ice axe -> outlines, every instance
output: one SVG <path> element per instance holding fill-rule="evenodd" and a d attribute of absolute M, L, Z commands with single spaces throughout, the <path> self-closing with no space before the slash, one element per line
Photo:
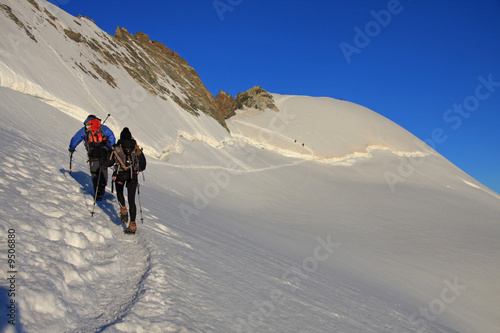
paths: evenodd
<path fill-rule="evenodd" d="M 100 124 L 103 125 L 111 115 L 109 114 L 108 114 L 104 121 Z"/>
<path fill-rule="evenodd" d="M 70 161 L 69 172 L 70 176 L 72 172 L 72 161 L 74 150 L 72 152 L 70 149 Z"/>

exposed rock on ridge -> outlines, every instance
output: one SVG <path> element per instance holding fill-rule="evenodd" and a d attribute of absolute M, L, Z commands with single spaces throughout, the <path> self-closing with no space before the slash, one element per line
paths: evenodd
<path fill-rule="evenodd" d="M 31 32 L 31 28 L 30 26 L 26 26 L 23 22 L 21 22 L 13 12 L 11 7 L 5 4 L 1 4 L 0 6 L 0 10 L 2 11 L 22 29 L 23 29 L 28 36 L 34 41 L 37 42 L 36 38 L 34 36 Z"/>
<path fill-rule="evenodd" d="M 259 86 L 255 86 L 247 91 L 238 93 L 235 99 L 231 95 L 221 90 L 215 99 L 215 104 L 220 113 L 227 119 L 234 115 L 236 110 L 242 109 L 246 107 L 262 110 L 270 109 L 278 112 L 279 110 L 275 104 L 272 95 Z"/>
<path fill-rule="evenodd" d="M 219 94 L 216 96 L 215 101 L 216 108 L 218 109 L 220 114 L 226 119 L 230 118 L 231 116 L 235 115 L 236 106 L 237 104 L 233 97 L 229 94 L 221 90 Z"/>
<path fill-rule="evenodd" d="M 236 110 L 244 107 L 253 108 L 261 110 L 270 109 L 278 112 L 279 111 L 277 107 L 274 102 L 272 95 L 265 90 L 259 86 L 255 86 L 247 91 L 238 93 L 235 99 L 236 103 Z"/>
<path fill-rule="evenodd" d="M 223 116 L 217 108 L 213 96 L 204 85 L 196 71 L 189 65 L 187 61 L 158 41 L 151 41 L 148 35 L 138 31 L 135 36 L 131 34 L 124 28 L 117 28 L 113 40 L 118 44 L 126 48 L 132 57 L 119 57 L 120 62 L 130 75 L 149 92 L 162 98 L 170 98 L 190 113 L 197 115 L 202 111 L 216 119 L 222 125 L 227 128 Z M 182 96 L 170 90 L 166 83 L 175 87 Z"/>

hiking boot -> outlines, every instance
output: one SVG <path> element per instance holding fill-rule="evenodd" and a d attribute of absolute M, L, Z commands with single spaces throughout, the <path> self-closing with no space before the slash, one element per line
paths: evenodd
<path fill-rule="evenodd" d="M 126 224 L 124 223 L 128 222 L 128 214 L 126 206 L 121 206 L 119 216 L 122 222 L 122 223 Z"/>
<path fill-rule="evenodd" d="M 136 223 L 135 221 L 131 221 L 128 227 L 128 228 L 125 229 L 125 233 L 134 234 L 135 234 L 136 230 L 137 230 Z"/>

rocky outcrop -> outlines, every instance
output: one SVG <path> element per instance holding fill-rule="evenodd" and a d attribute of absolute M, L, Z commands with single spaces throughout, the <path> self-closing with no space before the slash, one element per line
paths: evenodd
<path fill-rule="evenodd" d="M 234 98 L 229 94 L 221 90 L 215 99 L 215 105 L 219 113 L 226 119 L 234 115 L 236 110 L 247 108 L 250 108 L 262 110 L 270 109 L 277 112 L 279 111 L 274 102 L 272 95 L 259 86 L 256 86 L 245 92 L 241 92 L 237 94 L 236 98 Z"/>
<path fill-rule="evenodd" d="M 132 77 L 148 91 L 153 94 L 165 99 L 170 98 L 190 113 L 197 115 L 203 112 L 213 117 L 223 126 L 227 128 L 224 115 L 216 106 L 213 96 L 204 85 L 196 71 L 189 65 L 185 59 L 180 57 L 178 53 L 174 52 L 158 41 L 151 41 L 148 35 L 142 32 L 137 32 L 135 36 L 131 34 L 124 28 L 117 28 L 113 40 L 128 51 L 129 57 L 120 57 L 122 65 Z M 172 91 L 169 87 L 174 87 L 176 91 Z"/>
<path fill-rule="evenodd" d="M 130 34 L 125 28 L 117 28 L 113 39 L 116 43 L 125 47 L 132 56 L 128 57 L 122 57 L 122 65 L 135 80 L 151 93 L 162 98 L 171 98 L 178 104 L 188 111 L 196 115 L 201 111 L 213 117 L 227 129 L 225 120 L 235 114 L 235 110 L 246 107 L 263 110 L 267 109 L 278 110 L 271 95 L 262 88 L 257 86 L 238 94 L 235 99 L 229 94 L 221 90 L 215 99 L 204 85 L 196 71 L 176 52 L 171 50 L 158 41 L 151 41 L 148 35 L 138 31 L 135 35 Z M 181 92 L 182 97 L 167 88 L 166 82 Z"/>
<path fill-rule="evenodd" d="M 274 102 L 273 96 L 259 86 L 255 86 L 247 91 L 238 94 L 235 99 L 236 105 L 236 110 L 241 109 L 245 107 L 258 109 L 263 110 L 270 109 L 278 112 L 279 111 L 277 107 Z"/>
<path fill-rule="evenodd" d="M 216 96 L 215 101 L 215 105 L 218 111 L 224 118 L 225 119 L 229 118 L 234 115 L 235 115 L 236 106 L 237 104 L 233 97 L 229 94 L 221 90 L 219 94 Z"/>
<path fill-rule="evenodd" d="M 5 4 L 1 4 L 0 6 L 0 10 L 4 12 L 5 14 L 19 26 L 19 28 L 23 29 L 28 36 L 34 41 L 37 42 L 36 38 L 34 36 L 31 32 L 32 28 L 28 25 L 26 25 L 21 21 L 18 18 L 13 12 L 11 7 Z M 37 5 L 36 2 L 35 5 Z"/>

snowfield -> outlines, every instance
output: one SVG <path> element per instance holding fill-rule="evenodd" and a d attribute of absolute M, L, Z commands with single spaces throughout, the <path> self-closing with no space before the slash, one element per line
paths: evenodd
<path fill-rule="evenodd" d="M 0 30 L 5 37 L 0 40 L 0 213 L 1 252 L 4 258 L 0 283 L 1 332 L 459 332 L 492 333 L 500 328 L 500 261 L 500 196 L 476 181 L 398 125 L 362 106 L 334 99 L 272 94 L 280 111 L 241 110 L 227 122 L 230 133 L 207 115 L 192 116 L 173 102 L 147 94 L 123 69 L 109 63 L 107 69 L 118 80 L 116 89 L 68 65 L 98 57 L 86 48 L 78 49 L 68 43 L 33 7 L 29 1 L 4 1 L 22 22 L 30 22 L 36 43 L 14 22 L 0 11 Z M 115 195 L 108 192 L 92 217 L 92 187 L 83 145 L 77 148 L 69 175 L 68 142 L 90 112 L 104 118 L 117 135 L 126 125 L 147 153 L 148 163 L 139 191 L 144 224 L 138 211 L 138 235 L 124 235 Z M 105 33 L 88 20 L 73 18 L 45 1 L 35 2 L 57 17 L 61 23 L 85 35 Z"/>

